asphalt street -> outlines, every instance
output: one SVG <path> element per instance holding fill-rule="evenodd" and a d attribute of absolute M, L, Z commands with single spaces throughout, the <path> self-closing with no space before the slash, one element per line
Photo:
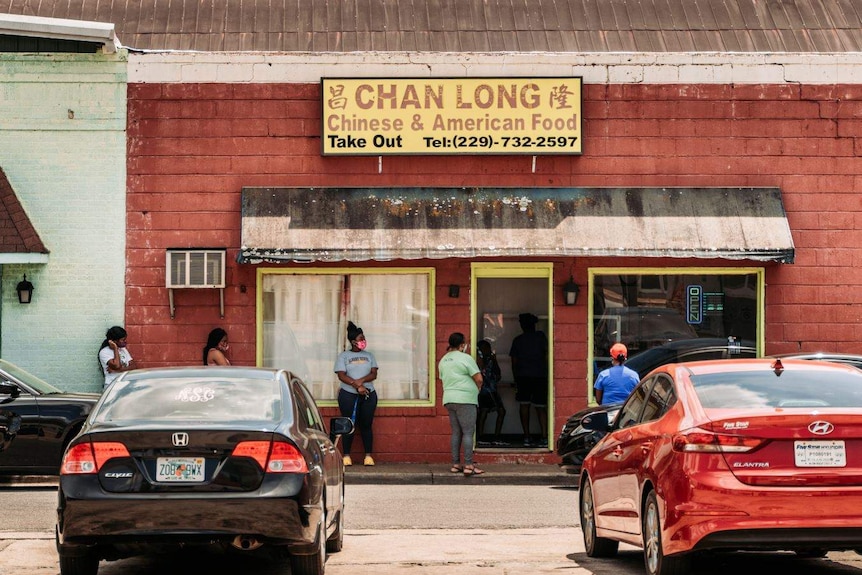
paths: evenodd
<path fill-rule="evenodd" d="M 618 575 L 643 575 L 641 550 L 625 545 L 614 559 L 592 559 L 586 556 L 576 514 L 577 490 L 570 487 L 538 486 L 505 486 L 470 484 L 458 486 L 394 485 L 348 485 L 345 546 L 341 553 L 329 555 L 327 575 L 518 575 L 525 574 Z M 3 511 L 0 526 L 0 575 L 55 575 L 59 572 L 53 538 L 53 511 L 56 496 L 52 489 L 0 489 L 0 507 Z M 288 575 L 290 567 L 282 561 L 209 552 L 189 551 L 180 553 L 126 559 L 101 563 L 99 575 L 186 575 L 190 573 L 212 575 Z M 749 554 L 714 555 L 696 564 L 696 573 L 704 575 L 751 575 L 776 572 L 786 575 L 862 575 L 862 558 L 854 553 L 830 553 L 827 559 L 801 559 L 792 554 Z"/>

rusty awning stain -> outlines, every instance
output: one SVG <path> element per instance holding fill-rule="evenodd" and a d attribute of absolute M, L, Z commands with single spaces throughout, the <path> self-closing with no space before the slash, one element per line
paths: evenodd
<path fill-rule="evenodd" d="M 699 258 L 794 262 L 794 246 L 779 190 L 775 188 L 244 188 L 242 192 L 242 246 L 238 258 L 241 263 L 368 261 L 488 257 L 621 256 Z"/>

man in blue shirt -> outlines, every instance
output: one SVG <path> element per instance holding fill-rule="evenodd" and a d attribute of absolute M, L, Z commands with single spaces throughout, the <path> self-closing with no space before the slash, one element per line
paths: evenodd
<path fill-rule="evenodd" d="M 639 382 L 639 376 L 637 372 L 623 365 L 627 358 L 627 347 L 621 343 L 616 343 L 609 349 L 612 360 L 612 366 L 600 372 L 594 386 L 596 402 L 603 405 L 624 402 Z"/>

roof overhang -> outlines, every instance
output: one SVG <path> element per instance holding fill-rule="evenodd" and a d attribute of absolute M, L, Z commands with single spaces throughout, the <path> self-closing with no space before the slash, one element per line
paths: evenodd
<path fill-rule="evenodd" d="M 114 23 L 108 23 L 7 14 L 0 14 L 0 35 L 22 36 L 94 43 L 103 45 L 103 53 L 115 53 L 120 44 L 115 33 Z"/>
<path fill-rule="evenodd" d="M 242 193 L 242 245 L 238 258 L 239 263 L 393 260 L 493 257 L 613 256 L 699 258 L 794 262 L 794 246 L 779 190 L 775 188 L 243 188 Z"/>

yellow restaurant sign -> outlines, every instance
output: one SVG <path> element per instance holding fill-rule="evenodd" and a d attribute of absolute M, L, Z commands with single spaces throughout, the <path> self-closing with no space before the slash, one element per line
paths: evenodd
<path fill-rule="evenodd" d="M 322 78 L 322 155 L 493 154 L 578 154 L 582 152 L 581 137 L 582 77 L 544 77 L 540 78 L 364 78 L 360 79 Z"/>

